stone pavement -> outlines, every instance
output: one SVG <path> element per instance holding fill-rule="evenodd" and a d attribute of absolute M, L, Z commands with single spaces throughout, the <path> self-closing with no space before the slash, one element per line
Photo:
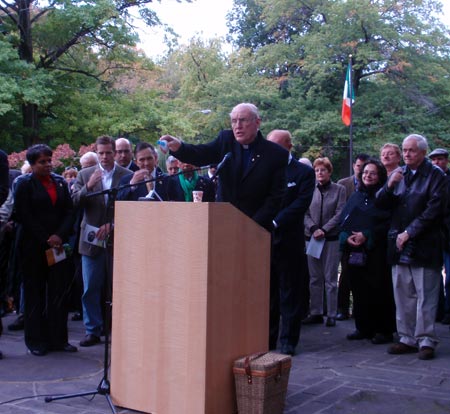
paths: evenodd
<path fill-rule="evenodd" d="M 407 413 L 412 414 L 450 414 L 450 333 L 448 327 L 437 323 L 438 333 L 442 341 L 437 351 L 436 359 L 429 361 L 418 360 L 416 354 L 394 356 L 387 354 L 385 345 L 373 345 L 368 341 L 347 341 L 344 336 L 353 330 L 353 320 L 338 322 L 337 327 L 327 328 L 323 325 L 303 326 L 297 355 L 293 359 L 285 410 L 284 414 L 379 414 Z M 6 328 L 0 340 L 0 348 L 4 354 L 4 359 L 0 361 L 0 414 L 107 414 L 112 412 L 104 395 L 97 394 L 93 397 L 77 397 L 45 403 L 45 396 L 96 391 L 103 377 L 103 345 L 80 349 L 78 353 L 51 353 L 44 357 L 36 357 L 27 353 L 23 340 L 23 332 L 9 332 Z M 84 334 L 82 323 L 69 321 L 70 342 L 76 346 Z M 14 320 L 15 314 L 3 318 L 5 327 Z M 118 413 L 135 413 L 134 411 L 116 407 Z"/>

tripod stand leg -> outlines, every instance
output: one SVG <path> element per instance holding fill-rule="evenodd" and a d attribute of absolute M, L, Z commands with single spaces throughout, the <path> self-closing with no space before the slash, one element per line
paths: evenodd
<path fill-rule="evenodd" d="M 45 397 L 45 402 L 49 402 L 76 397 L 90 396 L 94 396 L 98 394 L 104 395 L 110 407 L 113 414 L 118 414 L 113 403 L 110 396 L 110 385 L 107 379 L 103 378 L 98 386 L 96 391 L 85 392 L 81 393 L 68 394 L 54 397 L 52 396 Z"/>
<path fill-rule="evenodd" d="M 106 394 L 105 396 L 110 407 L 113 413 L 113 414 L 117 414 L 117 412 L 113 403 L 109 394 Z"/>
<path fill-rule="evenodd" d="M 45 402 L 50 402 L 65 399 L 76 397 L 80 397 L 92 395 L 95 395 L 99 392 L 97 391 L 91 391 L 82 393 L 67 394 L 59 396 L 49 396 L 45 397 Z"/>

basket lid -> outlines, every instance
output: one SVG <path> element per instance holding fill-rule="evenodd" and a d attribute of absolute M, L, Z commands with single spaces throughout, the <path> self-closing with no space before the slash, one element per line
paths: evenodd
<path fill-rule="evenodd" d="M 242 357 L 235 361 L 234 367 L 239 368 L 244 368 L 246 359 L 248 358 L 250 366 L 252 370 L 259 370 L 264 371 L 272 369 L 280 365 L 280 361 L 284 367 L 291 366 L 291 356 L 283 354 L 272 352 L 268 352 L 266 353 L 260 353 L 254 354 L 247 356 Z"/>

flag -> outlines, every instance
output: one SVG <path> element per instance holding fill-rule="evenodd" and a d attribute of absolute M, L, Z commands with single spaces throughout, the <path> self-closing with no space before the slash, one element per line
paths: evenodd
<path fill-rule="evenodd" d="M 350 126 L 351 122 L 352 105 L 354 102 L 354 92 L 352 86 L 351 70 L 351 66 L 349 63 L 347 70 L 346 78 L 345 83 L 343 95 L 342 110 L 342 121 L 346 126 Z"/>

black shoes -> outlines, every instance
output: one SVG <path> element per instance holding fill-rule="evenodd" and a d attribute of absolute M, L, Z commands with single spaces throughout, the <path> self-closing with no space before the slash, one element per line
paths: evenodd
<path fill-rule="evenodd" d="M 311 324 L 322 324 L 323 322 L 323 316 L 321 315 L 309 315 L 309 316 L 302 320 L 302 324 L 306 325 Z"/>
<path fill-rule="evenodd" d="M 392 342 L 393 342 L 393 335 L 391 334 L 385 334 L 377 333 L 371 340 L 372 344 L 378 345 L 379 344 L 386 344 Z"/>
<path fill-rule="evenodd" d="M 349 340 L 359 340 L 368 339 L 369 337 L 361 332 L 362 331 L 356 330 L 355 331 L 347 335 L 346 338 Z"/>
<path fill-rule="evenodd" d="M 334 327 L 336 324 L 336 319 L 332 317 L 327 317 L 326 322 L 325 326 L 326 325 L 328 327 Z"/>
<path fill-rule="evenodd" d="M 84 339 L 79 342 L 80 346 L 85 347 L 87 347 L 95 345 L 100 343 L 101 342 L 100 337 L 97 336 L 92 334 L 87 334 Z"/>
<path fill-rule="evenodd" d="M 83 319 L 83 317 L 81 313 L 80 312 L 76 312 L 72 315 L 71 320 L 74 321 L 82 321 Z"/>
<path fill-rule="evenodd" d="M 20 314 L 13 323 L 9 324 L 8 326 L 8 330 L 12 331 L 16 331 L 23 330 L 24 328 L 24 318 L 23 314 Z"/>
<path fill-rule="evenodd" d="M 74 346 L 69 343 L 67 343 L 60 346 L 57 346 L 51 349 L 54 351 L 59 351 L 73 353 L 78 351 L 77 347 Z"/>
<path fill-rule="evenodd" d="M 37 348 L 35 349 L 29 349 L 29 351 L 32 355 L 37 356 L 45 356 L 47 354 L 47 350 L 43 348 Z"/>
<path fill-rule="evenodd" d="M 291 345 L 287 344 L 286 345 L 282 345 L 281 348 L 280 352 L 287 355 L 294 356 L 295 354 L 295 347 Z"/>

